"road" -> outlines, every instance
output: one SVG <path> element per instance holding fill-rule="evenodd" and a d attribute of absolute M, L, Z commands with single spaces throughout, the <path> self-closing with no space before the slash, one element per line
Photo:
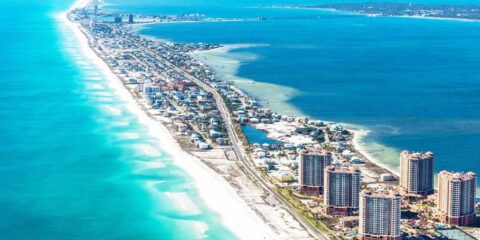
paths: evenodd
<path fill-rule="evenodd" d="M 225 102 L 221 95 L 212 87 L 188 73 L 182 68 L 178 67 L 151 50 L 136 43 L 130 42 L 135 45 L 140 49 L 148 53 L 164 64 L 184 74 L 187 79 L 195 83 L 200 87 L 213 95 L 224 122 L 227 127 L 227 131 L 232 144 L 232 148 L 240 161 L 239 161 L 244 168 L 269 194 L 274 196 L 277 200 L 285 206 L 285 207 L 306 230 L 314 237 L 318 239 L 330 239 L 327 234 L 318 230 L 309 223 L 303 217 L 293 210 L 294 209 L 292 205 L 276 192 L 268 182 L 264 180 L 250 164 L 245 157 L 245 153 L 242 147 L 242 143 L 239 138 L 233 124 L 233 120 L 230 112 L 227 107 Z"/>

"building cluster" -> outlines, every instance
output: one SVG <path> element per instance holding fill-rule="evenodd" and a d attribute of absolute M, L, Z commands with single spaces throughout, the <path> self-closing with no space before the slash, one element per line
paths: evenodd
<path fill-rule="evenodd" d="M 274 143 L 251 143 L 251 156 L 252 160 L 258 168 L 265 169 L 267 174 L 276 180 L 279 185 L 295 187 L 294 179 L 298 176 L 297 181 L 303 183 L 299 185 L 302 192 L 309 192 L 309 195 L 317 195 L 323 193 L 323 177 L 318 176 L 317 172 L 322 172 L 325 167 L 333 163 L 339 157 L 335 155 L 347 150 L 351 145 L 346 142 L 351 140 L 352 134 L 337 126 L 319 121 L 311 121 L 307 118 L 295 118 L 268 112 L 262 108 L 256 111 L 249 110 L 248 113 L 255 113 L 254 117 L 244 117 L 250 122 L 247 126 L 253 126 L 261 134 L 265 134 L 264 130 L 275 137 Z M 313 166 L 306 172 L 299 168 L 309 164 Z M 357 164 L 362 163 L 359 159 L 351 158 Z M 327 151 L 325 147 L 323 147 L 328 145 L 333 151 Z M 260 114 L 263 114 L 256 124 L 257 118 Z M 316 158 L 322 158 L 323 162 L 318 162 Z M 239 121 L 242 117 L 237 118 Z M 323 153 L 319 155 L 315 153 Z M 297 174 L 300 172 L 304 174 Z"/>
<path fill-rule="evenodd" d="M 91 46 L 105 61 L 114 72 L 139 95 L 143 98 L 156 113 L 168 119 L 179 133 L 190 137 L 191 142 L 201 149 L 207 149 L 214 145 L 228 145 L 229 141 L 226 133 L 225 126 L 212 94 L 207 92 L 189 79 L 188 75 L 203 79 L 204 81 L 213 82 L 217 81 L 216 77 L 210 69 L 188 55 L 190 51 L 206 50 L 218 47 L 218 45 L 202 44 L 179 44 L 157 41 L 143 38 L 134 33 L 129 25 L 121 24 L 121 17 L 116 15 L 113 22 L 96 21 L 92 26 L 92 14 L 84 9 L 71 12 L 71 17 L 81 23 L 89 36 Z M 133 15 L 129 15 L 131 20 L 133 21 Z"/>
<path fill-rule="evenodd" d="M 399 239 L 403 236 L 401 210 L 406 204 L 427 199 L 434 194 L 434 156 L 432 152 L 418 153 L 402 152 L 400 156 L 400 172 L 399 187 L 393 186 L 396 178 L 387 172 L 377 175 L 363 166 L 364 161 L 357 157 L 352 144 L 353 133 L 336 124 L 313 121 L 307 118 L 282 115 L 261 107 L 258 101 L 231 84 L 220 80 L 213 70 L 187 54 L 193 51 L 207 50 L 219 47 L 213 44 L 180 44 L 146 39 L 134 33 L 130 24 L 135 23 L 134 15 L 102 15 L 112 17 L 114 21 L 98 21 L 99 10 L 95 7 L 94 11 L 79 9 L 71 12 L 69 17 L 80 24 L 89 38 L 91 46 L 138 98 L 144 101 L 152 113 L 171 123 L 174 131 L 187 137 L 194 146 L 202 150 L 230 144 L 225 123 L 213 94 L 200 85 L 206 84 L 223 98 L 237 126 L 249 125 L 266 132 L 278 141 L 274 143 L 250 143 L 248 150 L 252 162 L 259 168 L 265 171 L 275 184 L 294 189 L 302 197 L 317 199 L 320 203 L 322 214 L 340 218 L 347 227 L 358 228 L 358 237 L 364 239 Z M 475 223 L 475 207 L 476 175 L 472 173 L 453 173 L 442 171 L 438 176 L 439 186 L 434 217 L 440 222 L 456 226 L 467 226 Z M 123 22 L 124 16 L 128 16 L 128 24 Z"/>
<path fill-rule="evenodd" d="M 300 192 L 307 195 L 314 195 L 323 194 L 323 202 L 325 214 L 333 216 L 347 216 L 358 215 L 358 232 L 362 239 L 400 239 L 402 235 L 401 211 L 404 203 L 414 202 L 426 199 L 434 193 L 434 154 L 430 152 L 413 152 L 403 151 L 400 155 L 400 186 L 382 184 L 366 185 L 361 191 L 361 172 L 353 166 L 344 166 L 336 164 L 332 164 L 331 155 L 326 152 L 308 153 L 302 154 L 299 169 L 299 176 Z M 441 171 L 438 175 L 438 192 L 436 196 L 434 217 L 438 222 L 454 226 L 471 226 L 475 224 L 476 218 L 476 176 L 473 172 L 464 173 Z"/>
<path fill-rule="evenodd" d="M 366 3 L 362 2 L 360 3 L 331 3 L 308 6 L 303 6 L 309 8 L 313 8 L 334 9 L 340 11 L 352 12 L 360 14 L 375 16 L 408 16 L 450 19 L 461 19 L 476 20 L 480 19 L 480 8 L 478 5 L 470 4 L 431 4 L 392 2 L 370 2 Z"/>

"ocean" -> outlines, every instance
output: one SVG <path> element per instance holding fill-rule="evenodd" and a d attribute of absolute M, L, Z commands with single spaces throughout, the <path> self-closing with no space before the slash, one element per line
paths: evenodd
<path fill-rule="evenodd" d="M 172 157 L 162 150 L 162 142 L 150 136 L 146 127 L 140 124 L 136 116 L 127 109 L 125 100 L 110 88 L 105 75 L 80 50 L 78 41 L 69 29 L 55 15 L 69 8 L 73 1 L 53 0 L 44 1 L 30 0 L 0 1 L 0 28 L 2 32 L 0 62 L 1 87 L 0 92 L 0 190 L 0 239 L 8 240 L 37 239 L 236 239 L 235 235 L 223 225 L 219 215 L 208 208 L 200 197 L 191 177 L 173 163 Z"/>
<path fill-rule="evenodd" d="M 162 142 L 148 134 L 147 128 L 127 109 L 125 100 L 110 88 L 103 73 L 82 54 L 72 33 L 54 16 L 69 7 L 74 1 L 54 0 L 2 0 L 0 4 L 1 53 L 0 58 L 0 113 L 0 190 L 0 239 L 14 240 L 31 239 L 236 239 L 235 235 L 222 224 L 219 214 L 209 209 L 200 197 L 191 177 L 173 163 L 172 157 L 162 150 Z M 479 23 L 471 22 L 394 18 L 372 18 L 308 10 L 257 8 L 263 5 L 300 3 L 296 1 L 269 0 L 261 3 L 251 0 L 234 1 L 206 0 L 178 1 L 110 0 L 105 8 L 121 12 L 178 14 L 199 12 L 214 17 L 290 16 L 322 14 L 322 18 L 311 20 L 280 20 L 224 23 L 191 23 L 151 25 L 140 30 L 142 34 L 180 42 L 202 42 L 230 44 L 230 51 L 212 53 L 209 57 L 219 73 L 257 97 L 266 105 L 277 111 L 289 114 L 304 114 L 315 118 L 340 122 L 371 131 L 362 143 L 380 162 L 394 169 L 398 167 L 398 152 L 403 149 L 435 151 L 436 157 L 436 170 L 480 171 L 479 156 L 480 112 Z M 305 4 L 318 1 L 304 0 Z"/>
<path fill-rule="evenodd" d="M 197 42 L 227 44 L 228 51 L 215 51 L 197 56 L 212 65 L 227 80 L 231 80 L 274 110 L 285 114 L 306 115 L 316 119 L 340 122 L 352 128 L 368 131 L 368 135 L 361 140 L 363 146 L 378 163 L 398 172 L 400 151 L 406 149 L 413 151 L 432 151 L 436 154 L 435 170 L 466 171 L 480 172 L 480 85 L 480 32 L 480 22 L 389 17 L 371 17 L 315 10 L 262 8 L 262 6 L 288 4 L 301 4 L 296 1 L 239 1 L 219 11 L 215 6 L 222 1 L 209 1 L 210 8 L 205 7 L 205 2 L 198 0 L 187 6 L 182 3 L 175 5 L 171 3 L 155 7 L 127 7 L 142 12 L 154 11 L 167 14 L 178 13 L 200 13 L 213 17 L 281 17 L 273 20 L 259 21 L 162 24 L 144 26 L 139 33 L 175 42 Z M 290 19 L 294 17 L 319 15 L 319 19 Z M 119 12 L 128 10 L 114 3 L 110 8 Z M 458 1 L 443 1 L 440 3 L 458 3 Z M 480 3 L 476 1 L 465 1 L 461 3 Z M 426 3 L 434 1 L 416 1 Z"/>

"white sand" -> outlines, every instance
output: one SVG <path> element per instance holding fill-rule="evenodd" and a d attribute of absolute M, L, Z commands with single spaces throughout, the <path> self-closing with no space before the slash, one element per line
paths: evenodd
<path fill-rule="evenodd" d="M 362 144 L 362 140 L 368 135 L 369 131 L 364 129 L 362 130 L 350 130 L 354 132 L 354 136 L 352 141 L 353 147 L 357 150 L 363 155 L 370 161 L 375 164 L 390 171 L 398 176 L 399 174 L 398 169 L 393 168 L 383 163 L 382 160 L 378 159 L 370 154 L 365 147 L 365 144 Z"/>
<path fill-rule="evenodd" d="M 267 132 L 267 137 L 273 139 L 283 142 L 293 144 L 295 145 L 300 144 L 314 144 L 317 142 L 313 138 L 307 135 L 298 134 L 294 133 L 296 129 L 302 125 L 296 122 L 291 122 L 281 121 L 279 122 L 275 122 L 271 124 L 266 124 L 260 123 L 255 125 L 254 127 Z"/>
<path fill-rule="evenodd" d="M 90 0 L 79 0 L 66 12 L 58 16 L 62 23 L 70 29 L 79 42 L 79 47 L 86 58 L 97 66 L 107 79 L 110 88 L 127 103 L 127 109 L 137 116 L 139 122 L 147 127 L 149 135 L 158 139 L 159 147 L 164 151 L 171 155 L 175 164 L 182 168 L 185 172 L 191 176 L 198 191 L 200 196 L 205 202 L 209 208 L 215 211 L 220 215 L 223 224 L 241 239 L 274 239 L 275 235 L 272 231 L 247 205 L 236 193 L 232 187 L 220 176 L 206 166 L 198 159 L 184 151 L 170 134 L 166 128 L 157 121 L 150 118 L 140 107 L 119 79 L 111 71 L 105 62 L 100 59 L 90 47 L 86 38 L 75 23 L 69 21 L 67 17 L 67 12 L 80 7 L 87 6 Z M 208 227 L 202 226 L 202 230 Z"/>

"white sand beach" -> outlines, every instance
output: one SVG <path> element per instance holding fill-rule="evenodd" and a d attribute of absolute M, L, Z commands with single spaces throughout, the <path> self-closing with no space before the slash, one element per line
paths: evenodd
<path fill-rule="evenodd" d="M 364 138 L 368 135 L 370 131 L 365 129 L 356 129 L 358 130 L 353 130 L 354 134 L 353 138 L 352 143 L 355 149 L 368 159 L 370 161 L 376 165 L 388 170 L 398 176 L 399 176 L 399 174 L 398 169 L 393 168 L 384 163 L 381 159 L 378 159 L 378 157 L 374 157 L 367 149 L 364 142 L 363 143 Z"/>
<path fill-rule="evenodd" d="M 126 108 L 137 117 L 139 122 L 147 127 L 150 135 L 158 140 L 159 148 L 173 157 L 174 163 L 183 169 L 192 178 L 201 198 L 204 200 L 208 207 L 219 214 L 224 225 L 237 235 L 240 239 L 278 239 L 276 235 L 266 223 L 260 219 L 258 215 L 242 200 L 231 186 L 219 175 L 200 161 L 199 159 L 189 154 L 182 149 L 164 125 L 148 116 L 118 78 L 109 68 L 105 62 L 100 59 L 90 47 L 87 38 L 76 24 L 68 20 L 67 16 L 67 12 L 73 9 L 86 6 L 91 2 L 88 0 L 79 0 L 68 11 L 63 13 L 58 16 L 59 20 L 65 25 L 78 40 L 81 51 L 89 61 L 93 62 L 103 74 L 108 82 L 109 87 L 115 92 L 115 96 L 121 97 L 127 104 Z M 179 202 L 179 206 L 187 206 L 192 203 L 185 202 L 183 205 Z"/>

